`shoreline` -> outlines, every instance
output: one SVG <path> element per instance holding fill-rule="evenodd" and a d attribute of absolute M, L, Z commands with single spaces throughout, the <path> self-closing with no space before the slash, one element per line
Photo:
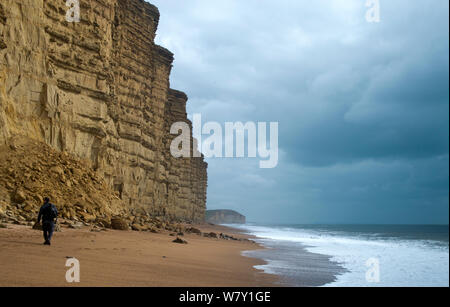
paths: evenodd
<path fill-rule="evenodd" d="M 249 233 L 249 229 L 237 228 L 237 232 L 249 237 L 262 247 L 262 249 L 244 251 L 243 256 L 263 260 L 264 264 L 254 266 L 267 274 L 278 276 L 278 285 L 288 287 L 322 287 L 331 286 L 337 281 L 339 276 L 349 272 L 342 265 L 332 260 L 332 255 L 315 253 L 308 250 L 308 246 L 302 243 L 298 243 L 294 244 L 288 241 L 268 239 Z"/>
<path fill-rule="evenodd" d="M 95 287 L 99 286 L 128 287 L 136 286 L 147 287 L 270 287 L 277 286 L 278 277 L 254 268 L 266 263 L 262 260 L 242 255 L 244 251 L 265 249 L 262 245 L 249 241 L 239 241 L 208 238 L 193 234 L 185 234 L 181 238 L 189 244 L 177 244 L 172 242 L 176 237 L 171 236 L 169 231 L 158 233 L 110 230 L 93 233 L 90 228 L 76 229 L 62 228 L 62 232 L 56 232 L 51 247 L 42 245 L 42 231 L 31 230 L 31 227 L 7 224 L 7 229 L 0 228 L 0 286 L 6 287 L 75 286 Z M 205 232 L 223 233 L 242 239 L 248 239 L 251 237 L 239 233 L 239 229 L 221 226 L 205 224 L 193 226 Z M 79 259 L 81 283 L 69 284 L 65 279 L 65 274 L 69 268 L 65 266 L 67 259 L 72 257 Z"/>

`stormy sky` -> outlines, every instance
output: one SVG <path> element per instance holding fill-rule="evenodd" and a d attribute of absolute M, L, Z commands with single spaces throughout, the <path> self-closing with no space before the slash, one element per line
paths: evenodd
<path fill-rule="evenodd" d="M 380 23 L 367 23 L 365 0 L 151 0 L 162 13 L 156 42 L 176 54 L 170 86 L 188 93 L 188 114 L 201 113 L 203 121 L 232 122 L 279 122 L 279 165 L 273 169 L 259 169 L 259 159 L 208 159 L 209 167 L 208 209 L 234 209 L 246 215 L 250 221 L 269 223 L 448 223 L 449 214 L 449 0 L 380 0 Z"/>

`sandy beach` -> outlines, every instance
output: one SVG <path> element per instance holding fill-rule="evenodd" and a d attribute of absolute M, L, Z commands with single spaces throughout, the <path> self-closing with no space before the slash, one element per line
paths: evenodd
<path fill-rule="evenodd" d="M 241 251 L 262 249 L 260 245 L 247 241 L 237 241 L 207 238 L 194 234 L 186 234 L 182 237 L 189 244 L 175 244 L 169 232 L 157 233 L 109 230 L 100 232 L 93 232 L 87 227 L 83 229 L 73 229 L 63 228 L 61 232 L 55 233 L 52 246 L 44 246 L 41 232 L 25 226 L 7 225 L 7 229 L 0 229 L 0 286 L 137 286 L 154 287 L 158 286 L 177 287 L 201 287 L 214 286 L 259 287 L 276 285 L 277 277 L 263 273 L 255 269 L 255 265 L 264 264 L 260 260 L 242 256 Z M 67 259 L 73 257 L 80 261 L 80 283 L 67 283 L 65 278 L 66 272 L 69 268 L 65 266 Z M 204 232 L 224 233 L 242 238 L 246 237 L 232 229 L 220 226 L 196 225 Z"/>

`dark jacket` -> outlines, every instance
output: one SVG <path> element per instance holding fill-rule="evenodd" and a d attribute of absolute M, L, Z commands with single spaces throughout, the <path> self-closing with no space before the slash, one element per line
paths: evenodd
<path fill-rule="evenodd" d="M 58 213 L 58 212 L 55 206 L 52 204 L 48 202 L 49 203 L 45 203 L 40 209 L 38 217 L 38 224 L 41 220 L 44 222 L 54 222 L 54 219 L 57 217 Z"/>

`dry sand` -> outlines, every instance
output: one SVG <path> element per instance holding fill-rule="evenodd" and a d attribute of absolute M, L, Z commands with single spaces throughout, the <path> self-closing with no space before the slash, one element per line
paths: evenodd
<path fill-rule="evenodd" d="M 8 225 L 8 229 L 0 229 L 0 286 L 142 286 L 195 287 L 218 286 L 255 287 L 274 286 L 277 280 L 276 276 L 264 274 L 252 267 L 263 263 L 261 260 L 241 256 L 241 251 L 259 249 L 258 245 L 250 242 L 234 241 L 206 238 L 193 234 L 188 234 L 183 237 L 189 243 L 185 245 L 172 243 L 173 238 L 167 232 L 156 234 L 145 232 L 119 231 L 91 232 L 89 228 L 78 230 L 63 228 L 62 232 L 55 233 L 52 246 L 44 246 L 41 232 L 24 226 Z M 69 268 L 65 267 L 66 261 L 70 256 L 80 260 L 80 284 L 68 284 L 65 278 L 66 272 Z M 204 232 L 213 231 L 217 233 L 223 232 L 238 237 L 245 237 L 232 229 L 219 226 L 197 226 Z"/>

